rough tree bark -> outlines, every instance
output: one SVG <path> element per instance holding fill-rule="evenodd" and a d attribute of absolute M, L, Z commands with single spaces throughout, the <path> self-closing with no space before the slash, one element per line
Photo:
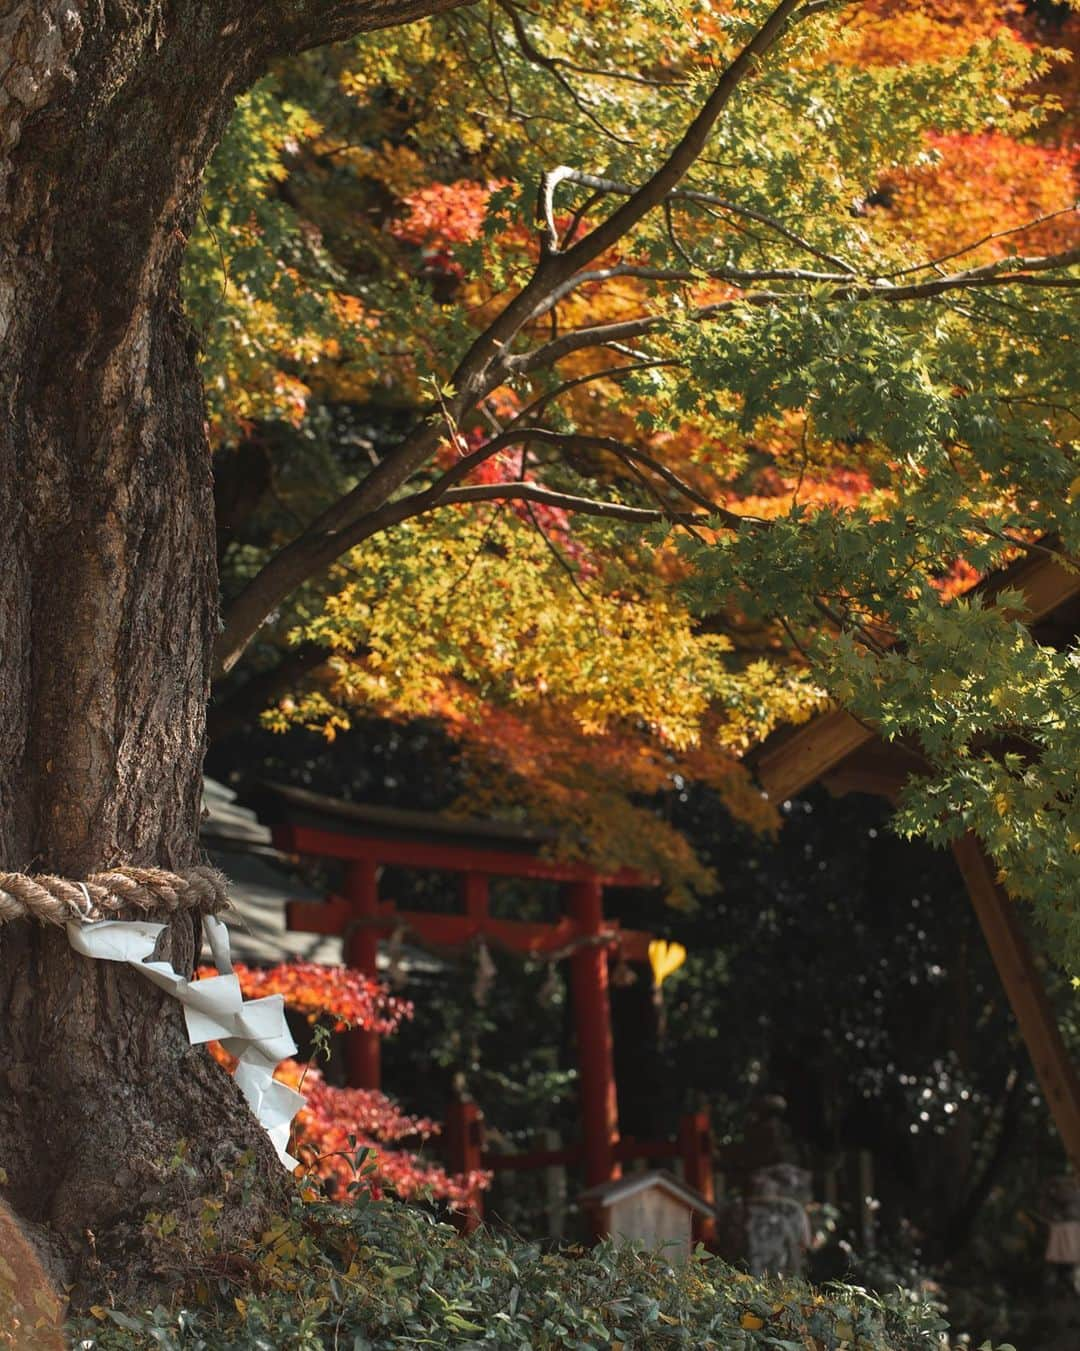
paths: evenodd
<path fill-rule="evenodd" d="M 0 850 L 0 868 L 79 876 L 121 862 L 182 867 L 195 861 L 210 654 L 218 622 L 210 459 L 193 341 L 178 303 L 178 269 L 197 203 L 200 175 L 237 95 L 276 54 L 445 8 L 439 0 L 216 0 L 0 0 Z M 140 1282 L 153 1267 L 140 1227 L 147 1209 L 169 1209 L 190 1192 L 219 1192 L 242 1149 L 254 1150 L 265 1184 L 251 1205 L 227 1210 L 237 1231 L 257 1224 L 283 1176 L 232 1083 L 185 1037 L 178 1008 L 131 972 L 74 956 L 62 933 L 19 923 L 0 928 L 0 1165 L 8 1179 L 0 1192 L 45 1254 L 54 1275 L 85 1292 Z M 168 956 L 179 969 L 192 968 L 196 934 L 189 916 L 171 926 Z M 180 1182 L 171 1162 L 183 1142 L 201 1185 Z"/>

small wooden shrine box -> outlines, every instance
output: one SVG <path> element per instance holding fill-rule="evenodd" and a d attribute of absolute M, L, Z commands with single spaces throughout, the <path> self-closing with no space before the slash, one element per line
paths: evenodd
<path fill-rule="evenodd" d="M 684 1263 L 692 1251 L 692 1228 L 695 1211 L 712 1219 L 714 1209 L 703 1196 L 666 1171 L 655 1170 L 635 1173 L 590 1189 L 581 1195 L 581 1202 L 594 1214 L 596 1232 L 620 1243 L 636 1241 L 651 1249 L 659 1249 L 671 1262 Z"/>

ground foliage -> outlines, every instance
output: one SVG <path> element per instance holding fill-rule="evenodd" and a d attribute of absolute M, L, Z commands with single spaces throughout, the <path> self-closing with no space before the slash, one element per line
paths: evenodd
<path fill-rule="evenodd" d="M 854 1287 L 837 1286 L 818 1291 L 796 1281 L 758 1281 L 702 1254 L 684 1268 L 673 1267 L 663 1256 L 604 1244 L 593 1250 L 559 1253 L 482 1230 L 467 1240 L 421 1211 L 398 1204 L 374 1202 L 364 1195 L 352 1206 L 298 1203 L 245 1251 L 224 1254 L 214 1249 L 211 1224 L 204 1254 L 185 1252 L 186 1283 L 154 1310 L 134 1311 L 99 1306 L 72 1331 L 81 1351 L 115 1351 L 154 1346 L 170 1349 L 276 1351 L 283 1348 L 432 1346 L 459 1347 L 499 1346 L 550 1351 L 692 1347 L 705 1351 L 842 1351 L 915 1351 L 935 1345 L 942 1323 L 933 1309 L 898 1298 L 880 1299 Z"/>
<path fill-rule="evenodd" d="M 517 804 L 560 824 L 565 848 L 652 866 L 677 900 L 706 890 L 715 879 L 640 799 L 685 776 L 713 783 L 738 813 L 767 826 L 770 812 L 737 772 L 740 755 L 779 721 L 808 716 L 828 693 L 893 735 L 916 737 L 933 768 L 901 804 L 900 827 L 939 841 L 966 827 L 982 835 L 1013 894 L 1033 900 L 1067 962 L 1077 961 L 1068 904 L 1080 881 L 1075 789 L 1075 654 L 1038 648 L 1017 618 L 1015 596 L 955 601 L 972 580 L 1026 549 L 1076 550 L 1075 184 L 1074 109 L 1059 72 L 1076 20 L 1039 25 L 1016 4 L 811 4 L 733 93 L 697 154 L 652 209 L 617 218 L 716 85 L 717 76 L 770 13 L 763 3 L 592 2 L 587 25 L 555 3 L 534 11 L 499 0 L 287 62 L 245 99 L 215 163 L 189 266 L 189 306 L 204 336 L 213 423 L 224 466 L 276 421 L 295 428 L 270 454 L 269 485 L 225 533 L 224 583 L 239 598 L 275 555 L 319 510 L 380 473 L 400 485 L 366 515 L 341 517 L 358 543 L 331 568 L 287 588 L 253 659 L 272 664 L 275 641 L 317 647 L 330 657 L 313 685 L 277 702 L 271 720 L 338 729 L 360 708 L 444 717 L 474 768 L 467 805 Z M 546 289 L 542 280 L 579 253 L 583 264 Z M 535 186 L 560 163 L 572 170 L 544 195 Z M 1025 748 L 1010 758 L 993 750 L 1004 735 Z"/>

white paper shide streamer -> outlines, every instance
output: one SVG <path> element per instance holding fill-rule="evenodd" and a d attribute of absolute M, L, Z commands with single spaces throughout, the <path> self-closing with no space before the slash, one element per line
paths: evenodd
<path fill-rule="evenodd" d="M 70 945 L 80 954 L 98 960 L 124 962 L 181 1003 L 191 1045 L 217 1040 L 238 1062 L 234 1077 L 250 1108 L 264 1127 L 283 1165 L 291 1171 L 299 1162 L 287 1152 L 292 1120 L 305 1101 L 304 1096 L 272 1078 L 279 1062 L 295 1054 L 297 1048 L 286 1023 L 283 997 L 279 994 L 245 1001 L 233 969 L 226 925 L 209 913 L 202 918 L 219 976 L 191 981 L 178 974 L 168 962 L 150 960 L 165 925 L 139 921 L 72 921 L 66 926 Z"/>

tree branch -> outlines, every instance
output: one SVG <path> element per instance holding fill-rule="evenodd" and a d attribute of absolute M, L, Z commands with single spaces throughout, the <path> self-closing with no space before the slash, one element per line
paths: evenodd
<path fill-rule="evenodd" d="M 349 531 L 353 522 L 380 508 L 417 468 L 428 460 L 443 438 L 440 425 L 426 420 L 417 424 L 411 433 L 352 490 L 329 507 L 298 536 L 273 556 L 242 590 L 230 606 L 215 649 L 215 677 L 229 673 L 269 614 L 296 588 L 358 542 Z"/>
<path fill-rule="evenodd" d="M 1080 264 L 1080 246 L 1056 254 L 1031 257 L 1010 257 L 992 262 L 979 267 L 921 282 L 897 286 L 883 282 L 871 287 L 851 288 L 852 298 L 861 299 L 872 296 L 893 302 L 905 300 L 927 298 L 955 289 L 975 289 L 986 286 L 1018 284 L 1028 286 L 1044 286 L 1080 289 L 1080 276 L 1049 278 L 1036 275 Z"/>
<path fill-rule="evenodd" d="M 1004 285 L 1080 286 L 1080 278 L 1041 275 L 1080 262 L 1080 248 L 1046 257 L 1003 260 L 956 274 L 898 286 L 883 279 L 857 281 L 852 266 L 804 240 L 773 217 L 718 197 L 677 186 L 700 154 L 724 107 L 761 57 L 775 45 L 791 22 L 823 8 L 819 0 L 783 0 L 730 64 L 680 140 L 654 174 L 639 188 L 560 167 L 543 178 L 537 212 L 543 235 L 542 257 L 526 285 L 471 345 L 451 378 L 452 393 L 427 410 L 411 431 L 359 485 L 324 512 L 264 566 L 233 604 L 218 649 L 219 671 L 231 669 L 266 616 L 298 585 L 374 532 L 441 503 L 506 499 L 510 485 L 453 486 L 477 463 L 517 440 L 555 436 L 542 429 L 516 428 L 462 459 L 430 489 L 395 502 L 390 499 L 431 457 L 448 429 L 452 432 L 490 390 L 507 378 L 550 366 L 569 353 L 588 347 L 615 347 L 671 324 L 671 316 L 653 315 L 581 329 L 556 337 L 531 353 L 510 355 L 509 346 L 531 319 L 553 310 L 561 297 L 588 281 L 623 275 L 669 282 L 698 280 L 693 270 L 622 267 L 587 271 L 587 265 L 620 240 L 653 208 L 677 196 L 756 219 L 838 271 L 824 274 L 800 269 L 716 270 L 707 274 L 735 285 L 773 281 L 837 283 L 825 300 L 881 300 L 891 303 L 933 297 L 952 290 Z M 289 8 L 284 24 L 295 47 L 451 7 L 442 0 L 394 0 L 328 4 L 309 0 Z M 627 198 L 581 240 L 562 250 L 554 224 L 554 193 L 564 180 Z M 534 484 L 518 484 L 509 495 L 628 520 L 661 520 L 662 514 L 555 494 Z M 717 302 L 678 317 L 704 322 L 741 308 L 806 300 L 805 292 L 750 289 L 736 299 Z M 692 497 L 692 488 L 668 477 L 669 485 Z M 654 460 L 648 467 L 665 478 L 671 472 Z M 635 454 L 628 447 L 605 447 L 624 457 Z"/>
<path fill-rule="evenodd" d="M 804 0 L 781 0 L 768 18 L 725 70 L 693 121 L 663 165 L 614 212 L 566 252 L 565 259 L 573 262 L 574 270 L 597 257 L 620 240 L 647 214 L 664 200 L 691 168 L 704 148 L 708 137 L 730 99 L 757 63 L 781 38 Z"/>
<path fill-rule="evenodd" d="M 622 278 L 678 283 L 691 283 L 709 280 L 724 281 L 736 286 L 750 285 L 768 281 L 796 281 L 814 283 L 846 283 L 846 275 L 787 268 L 749 270 L 696 267 L 692 269 L 679 269 L 629 264 L 617 264 L 610 267 L 581 272 L 553 290 L 529 317 L 529 322 L 534 322 L 583 285 Z"/>
<path fill-rule="evenodd" d="M 646 466 L 682 495 L 700 507 L 711 517 L 719 520 L 731 530 L 737 531 L 749 525 L 765 526 L 767 522 L 758 517 L 741 516 L 722 507 L 695 489 L 667 466 L 648 454 L 613 437 L 554 432 L 543 428 L 528 427 L 509 432 L 497 440 L 534 444 L 544 444 L 566 449 L 577 448 L 611 454 L 623 460 Z M 446 493 L 439 493 L 436 502 L 446 501 Z"/>
<path fill-rule="evenodd" d="M 519 354 L 507 359 L 508 372 L 514 374 L 523 374 L 551 366 L 568 354 L 589 347 L 606 347 L 653 332 L 673 322 L 670 315 L 646 315 L 638 318 L 611 322 L 570 331 L 536 349 L 532 352 Z M 750 292 L 736 300 L 720 302 L 680 316 L 680 320 L 691 319 L 698 320 L 711 318 L 721 313 L 733 312 L 744 305 L 765 304 L 792 298 L 784 293 Z"/>
<path fill-rule="evenodd" d="M 538 224 L 543 231 L 546 244 L 541 262 L 522 291 L 473 343 L 455 370 L 452 383 L 463 399 L 476 398 L 485 381 L 492 358 L 501 357 L 545 297 L 624 236 L 680 182 L 702 150 L 710 132 L 733 95 L 759 59 L 778 42 L 803 0 L 783 0 L 729 65 L 681 139 L 653 175 L 607 218 L 564 252 L 555 252 L 544 210 L 546 188 L 542 189 Z"/>
<path fill-rule="evenodd" d="M 568 63 L 544 54 L 532 43 L 519 11 L 506 0 L 494 0 L 509 18 L 522 54 L 527 61 L 548 71 L 564 90 L 578 110 L 588 120 L 604 135 L 622 145 L 633 146 L 635 142 L 619 135 L 606 126 L 584 101 L 560 68 Z"/>
<path fill-rule="evenodd" d="M 310 531 L 279 554 L 251 582 L 232 607 L 217 650 L 216 675 L 227 674 L 244 649 L 238 646 L 240 627 L 266 603 L 277 580 L 273 564 L 285 557 L 289 565 L 306 568 L 305 576 L 326 568 L 345 552 L 382 531 L 443 506 L 483 501 L 522 500 L 560 507 L 569 511 L 645 524 L 660 521 L 689 526 L 714 522 L 732 530 L 769 524 L 756 517 L 738 515 L 711 501 L 652 456 L 613 438 L 559 433 L 541 427 L 517 427 L 492 438 L 483 446 L 460 459 L 428 488 L 372 509 L 337 530 L 317 536 Z M 612 454 L 628 462 L 645 466 L 703 510 L 699 513 L 652 510 L 561 493 L 530 482 L 454 486 L 481 463 L 505 448 L 532 443 L 548 444 L 565 450 L 574 446 Z"/>
<path fill-rule="evenodd" d="M 973 241 L 951 252 L 921 263 L 909 266 L 889 274 L 890 280 L 942 265 L 977 249 L 988 243 L 1033 229 L 1040 225 L 1064 215 L 1076 214 L 1078 209 L 1074 204 L 1070 206 L 1046 213 L 1027 221 L 1020 225 L 988 233 Z"/>
<path fill-rule="evenodd" d="M 496 0 L 496 4 L 508 15 L 523 53 L 529 60 L 554 72 L 558 68 L 589 77 L 630 83 L 651 88 L 668 88 L 685 84 L 680 80 L 658 80 L 632 72 L 581 66 L 563 57 L 554 57 L 539 51 L 529 37 L 520 14 L 519 7 L 510 0 Z"/>
<path fill-rule="evenodd" d="M 549 404 L 569 391 L 582 385 L 606 379 L 617 380 L 637 371 L 677 366 L 683 364 L 677 357 L 651 360 L 633 360 L 618 366 L 611 366 L 564 381 L 553 388 L 538 395 L 515 416 L 508 429 L 512 430 L 524 423 L 531 417 L 538 416 Z"/>
<path fill-rule="evenodd" d="M 776 217 L 712 193 L 690 189 L 674 188 L 666 194 L 666 202 L 683 201 L 712 206 L 764 225 L 811 256 L 815 257 L 848 276 L 857 276 L 856 269 L 842 259 L 816 246 L 795 232 Z M 558 182 L 569 182 L 592 189 L 596 193 L 607 193 L 624 196 L 632 196 L 636 190 L 633 186 L 622 181 L 580 172 L 566 166 L 560 166 L 553 173 L 558 175 Z"/>
<path fill-rule="evenodd" d="M 824 299 L 830 302 L 847 301 L 896 303 L 931 298 L 956 290 L 972 290 L 1013 285 L 1080 290 L 1080 275 L 1048 277 L 1042 274 L 1080 264 L 1080 246 L 1056 254 L 1028 258 L 1010 257 L 962 272 L 903 285 L 894 285 L 886 281 L 851 283 L 836 286 Z M 517 375 L 548 367 L 569 354 L 587 347 L 602 347 L 656 331 L 673 322 L 671 315 L 649 315 L 570 331 L 535 350 L 508 358 L 505 365 Z M 736 298 L 712 304 L 678 315 L 678 322 L 703 321 L 750 306 L 788 303 L 809 298 L 803 291 L 749 291 Z M 645 272 L 661 271 L 657 269 L 641 269 Z M 681 279 L 683 274 L 671 274 Z"/>
<path fill-rule="evenodd" d="M 527 284 L 468 349 L 451 378 L 453 393 L 441 410 L 446 423 L 459 423 L 507 373 L 507 348 L 548 292 L 573 276 L 628 231 L 675 187 L 700 153 L 718 117 L 758 60 L 780 40 L 795 12 L 814 13 L 819 6 L 816 0 L 782 0 L 726 69 L 686 132 L 655 173 L 603 222 L 563 253 L 548 248 Z M 360 485 L 321 515 L 309 528 L 272 558 L 234 601 L 217 647 L 216 661 L 219 672 L 231 670 L 267 615 L 303 581 L 359 541 L 356 532 L 433 453 L 441 438 L 436 408 L 432 417 L 418 424 Z M 282 23 L 293 49 L 401 21 L 402 13 L 412 17 L 450 7 L 439 0 L 386 0 L 386 4 L 306 0 L 295 5 Z"/>
<path fill-rule="evenodd" d="M 295 690 L 301 680 L 327 661 L 330 654 L 317 643 L 306 642 L 287 650 L 274 668 L 253 675 L 242 685 L 219 698 L 215 695 L 210 704 L 207 716 L 207 734 L 212 743 L 238 731 L 252 721 L 277 698 Z"/>
<path fill-rule="evenodd" d="M 267 57 L 291 55 L 310 48 L 349 38 L 357 34 L 405 24 L 474 2 L 474 0 L 286 0 L 258 0 L 257 4 L 248 0 L 238 7 L 241 16 L 232 27 L 234 31 L 242 25 L 249 29 L 257 23 L 263 30 L 263 51 Z M 231 36 L 227 25 L 223 36 Z"/>
<path fill-rule="evenodd" d="M 558 492 L 534 483 L 517 481 L 508 483 L 471 485 L 449 490 L 439 499 L 438 506 L 483 502 L 518 500 L 555 507 L 571 512 L 609 519 L 629 521 L 637 524 L 672 523 L 683 525 L 708 525 L 712 517 L 707 513 L 669 513 L 659 509 L 643 508 Z"/>

